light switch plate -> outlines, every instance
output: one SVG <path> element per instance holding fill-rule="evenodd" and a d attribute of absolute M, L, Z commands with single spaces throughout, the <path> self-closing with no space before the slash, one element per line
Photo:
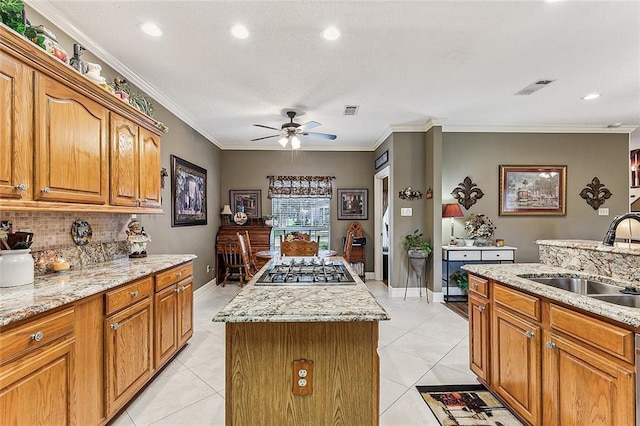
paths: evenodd
<path fill-rule="evenodd" d="M 608 216 L 609 214 L 609 208 L 601 207 L 598 210 L 598 215 L 603 216 Z"/>
<path fill-rule="evenodd" d="M 401 216 L 412 216 L 412 208 L 401 208 Z"/>

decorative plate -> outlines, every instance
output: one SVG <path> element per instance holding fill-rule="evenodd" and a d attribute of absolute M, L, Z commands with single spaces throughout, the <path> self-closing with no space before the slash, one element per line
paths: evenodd
<path fill-rule="evenodd" d="M 247 215 L 243 212 L 237 212 L 234 216 L 233 221 L 238 225 L 243 225 L 247 222 L 248 218 Z"/>
<path fill-rule="evenodd" d="M 71 230 L 71 234 L 74 241 L 76 245 L 80 246 L 88 244 L 92 238 L 92 230 L 90 225 L 87 221 L 81 220 L 76 220 L 72 225 Z"/>

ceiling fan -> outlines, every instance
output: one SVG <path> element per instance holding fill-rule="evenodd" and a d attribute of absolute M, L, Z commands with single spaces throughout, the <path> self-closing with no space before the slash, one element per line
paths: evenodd
<path fill-rule="evenodd" d="M 278 134 L 257 138 L 250 141 L 255 141 L 277 137 L 282 137 L 278 141 L 282 147 L 286 147 L 290 140 L 291 143 L 291 148 L 295 150 L 300 148 L 301 144 L 300 140 L 297 136 L 307 136 L 318 137 L 330 140 L 335 140 L 338 136 L 331 134 L 312 132 L 307 131 L 322 125 L 314 120 L 303 124 L 295 123 L 293 120 L 297 114 L 294 110 L 285 112 L 291 121 L 283 124 L 280 129 L 269 126 L 257 124 L 254 124 L 254 126 L 275 130 L 281 132 Z"/>

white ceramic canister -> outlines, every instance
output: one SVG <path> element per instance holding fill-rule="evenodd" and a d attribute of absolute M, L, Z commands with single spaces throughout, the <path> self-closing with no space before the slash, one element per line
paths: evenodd
<path fill-rule="evenodd" d="M 24 249 L 20 250 L 0 250 L 0 287 L 10 287 L 34 283 L 34 260 L 30 253 L 31 249 Z"/>

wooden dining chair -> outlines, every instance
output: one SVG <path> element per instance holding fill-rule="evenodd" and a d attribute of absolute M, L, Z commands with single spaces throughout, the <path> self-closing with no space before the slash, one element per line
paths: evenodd
<path fill-rule="evenodd" d="M 351 252 L 353 243 L 353 238 L 354 236 L 352 232 L 348 232 L 346 237 L 345 239 L 345 243 L 343 251 L 343 257 L 347 263 L 350 263 Z"/>
<path fill-rule="evenodd" d="M 238 244 L 242 262 L 242 266 L 244 270 L 246 280 L 250 280 L 254 275 L 257 271 L 254 265 L 252 265 L 245 238 L 242 234 L 238 233 L 237 232 Z"/>
<path fill-rule="evenodd" d="M 230 243 L 223 246 L 222 251 L 224 271 L 224 277 L 221 284 L 223 288 L 228 280 L 238 280 L 243 287 L 244 282 L 244 266 L 242 262 L 242 256 L 237 243 Z"/>
<path fill-rule="evenodd" d="M 255 253 L 252 251 L 251 240 L 250 242 L 249 232 L 245 230 L 245 241 L 249 258 L 251 264 L 253 269 L 257 272 L 259 269 L 257 266 L 256 257 Z"/>
<path fill-rule="evenodd" d="M 285 241 L 281 242 L 280 248 L 281 256 L 317 256 L 319 248 L 319 241 L 312 241 L 300 240 L 298 241 Z"/>

